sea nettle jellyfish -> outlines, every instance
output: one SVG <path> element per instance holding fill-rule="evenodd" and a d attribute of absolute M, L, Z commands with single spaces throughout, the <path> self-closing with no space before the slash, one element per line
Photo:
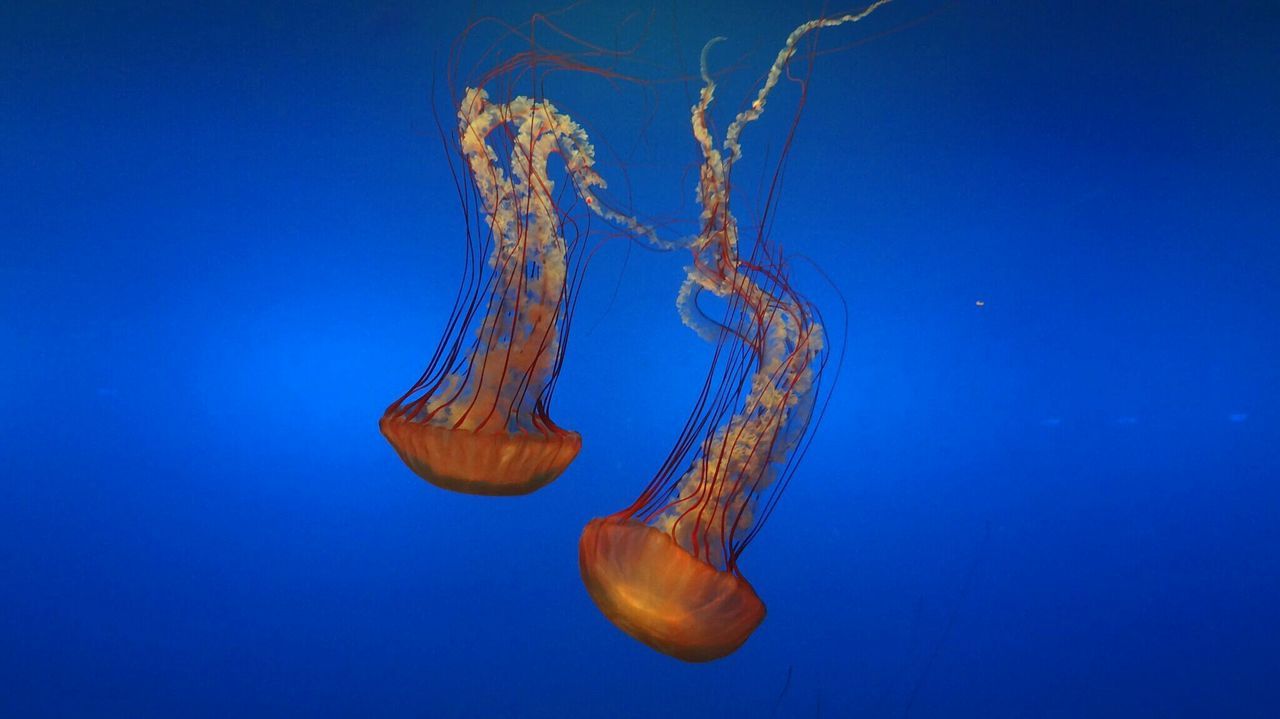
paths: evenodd
<path fill-rule="evenodd" d="M 451 166 L 465 216 L 468 241 L 464 277 L 443 337 L 420 379 L 381 416 L 380 429 L 407 466 L 427 481 L 449 490 L 480 495 L 517 495 L 532 492 L 558 477 L 580 451 L 581 435 L 558 426 L 550 416 L 552 396 L 563 358 L 576 286 L 581 277 L 581 248 L 591 214 L 602 217 L 637 235 L 659 242 L 652 232 L 608 207 L 595 190 L 606 185 L 594 169 L 595 151 L 582 127 L 540 96 L 512 96 L 509 85 L 524 79 L 537 92 L 547 69 L 586 72 L 612 77 L 613 73 L 540 50 L 531 36 L 537 17 L 524 36 L 515 27 L 507 30 L 531 48 L 510 58 L 462 92 L 457 102 L 456 135 L 441 128 L 441 135 L 460 162 Z M 490 96 L 488 85 L 498 86 L 506 100 Z M 565 180 L 558 188 L 553 173 Z M 484 55 L 494 55 L 496 43 Z"/>
<path fill-rule="evenodd" d="M 706 119 L 716 88 L 706 68 L 708 43 L 702 58 L 703 89 L 692 111 L 692 127 L 702 155 L 697 195 L 701 207 L 700 234 L 692 244 L 693 262 L 677 299 L 684 323 L 715 344 L 715 358 L 693 413 L 663 467 L 633 504 L 610 516 L 591 520 L 582 534 L 579 547 L 580 570 L 588 592 L 604 615 L 629 635 L 659 651 L 689 662 L 712 661 L 738 649 L 765 617 L 765 605 L 739 570 L 738 558 L 768 518 L 791 477 L 808 439 L 826 359 L 824 334 L 817 310 L 792 287 L 781 256 L 760 229 L 749 257 L 738 254 L 739 226 L 729 207 L 732 169 L 741 154 L 740 133 L 764 111 L 766 100 L 795 53 L 798 42 L 813 30 L 859 20 L 885 2 L 878 2 L 858 13 L 806 22 L 791 33 L 752 102 L 727 126 L 721 146 L 717 149 Z M 714 322 L 699 309 L 697 299 L 707 292 L 729 305 L 723 320 Z M 779 176 L 775 172 L 769 203 L 771 207 Z"/>

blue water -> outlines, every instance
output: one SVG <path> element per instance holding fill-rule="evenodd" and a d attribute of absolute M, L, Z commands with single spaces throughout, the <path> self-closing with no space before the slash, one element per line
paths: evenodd
<path fill-rule="evenodd" d="M 841 295 L 848 304 L 847 355 L 828 415 L 776 514 L 741 562 L 770 614 L 742 651 L 712 665 L 683 665 L 630 640 L 599 615 L 578 580 L 576 539 L 586 520 L 626 506 L 659 467 L 690 409 L 712 351 L 680 324 L 673 302 L 685 259 L 606 242 L 590 266 L 552 416 L 585 437 L 583 453 L 558 482 L 527 498 L 500 500 L 449 494 L 412 476 L 376 431 L 380 411 L 417 377 L 442 331 L 461 267 L 462 220 L 431 117 L 431 82 L 472 12 L 429 3 L 209 3 L 160 10 L 149 3 L 4 3 L 0 23 L 0 716 L 836 717 L 1272 717 L 1280 715 L 1280 449 L 1280 13 L 1273 3 L 931 2 L 900 0 L 860 26 L 827 32 L 818 57 L 771 236 L 794 256 L 795 282 L 839 324 Z M 670 217 L 693 209 L 687 82 L 620 87 L 567 72 L 546 93 L 587 123 L 629 173 L 633 205 Z M 724 35 L 711 57 L 724 74 L 720 121 L 738 106 L 789 30 L 820 8 L 732 2 L 679 10 L 660 2 L 647 34 L 621 23 L 626 9 L 602 1 L 564 15 L 567 29 L 602 42 L 643 34 L 656 78 L 695 73 L 700 43 Z M 750 216 L 797 104 L 789 89 L 746 136 L 740 215 Z M 519 23 L 541 6 L 508 2 L 476 10 Z"/>

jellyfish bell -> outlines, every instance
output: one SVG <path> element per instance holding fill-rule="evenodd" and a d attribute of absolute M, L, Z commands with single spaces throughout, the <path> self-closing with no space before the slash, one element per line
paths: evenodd
<path fill-rule="evenodd" d="M 549 433 L 478 432 L 436 426 L 385 414 L 379 422 L 380 430 L 406 465 L 419 476 L 438 487 L 467 494 L 499 496 L 528 494 L 548 484 L 564 471 L 581 450 L 581 436 L 576 432 L 555 428 Z"/>
<path fill-rule="evenodd" d="M 764 619 L 766 607 L 747 580 L 730 572 L 721 571 L 695 557 L 675 542 L 670 534 L 632 519 L 598 518 L 587 524 L 579 544 L 579 565 L 588 593 L 604 615 L 630 636 L 660 652 L 690 662 L 705 662 L 720 658 L 737 650 Z"/>

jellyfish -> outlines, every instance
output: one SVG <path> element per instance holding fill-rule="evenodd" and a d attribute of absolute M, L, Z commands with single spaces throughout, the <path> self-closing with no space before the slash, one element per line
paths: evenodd
<path fill-rule="evenodd" d="M 461 157 L 462 180 L 456 182 L 467 219 L 468 242 L 464 277 L 444 335 L 421 378 L 385 410 L 378 426 L 407 467 L 429 482 L 449 490 L 478 495 L 517 495 L 529 493 L 555 480 L 575 458 L 581 447 L 581 434 L 558 426 L 550 416 L 552 397 L 563 360 L 577 282 L 581 280 L 582 264 L 574 250 L 585 232 L 570 213 L 579 199 L 588 211 L 661 248 L 669 246 L 649 228 L 613 208 L 597 191 L 608 186 L 595 169 L 595 151 L 584 129 L 545 98 L 518 95 L 505 102 L 493 100 L 484 86 L 508 74 L 523 75 L 535 64 L 606 74 L 603 70 L 573 62 L 571 58 L 530 50 L 501 64 L 465 90 L 458 103 L 456 136 L 448 143 Z M 558 163 L 571 192 L 559 191 L 551 173 L 552 161 Z"/>
<path fill-rule="evenodd" d="M 714 661 L 739 649 L 765 617 L 766 606 L 739 569 L 739 558 L 774 509 L 809 438 L 827 358 L 825 334 L 818 309 L 793 288 L 781 254 L 761 229 L 749 255 L 739 254 L 739 224 L 729 209 L 731 169 L 741 155 L 740 134 L 762 111 L 802 37 L 815 30 L 862 19 L 888 0 L 882 0 L 857 13 L 813 20 L 797 27 L 788 37 L 751 104 L 735 117 L 717 148 L 706 118 L 716 87 L 707 70 L 707 52 L 720 38 L 708 42 L 701 59 L 703 88 L 692 110 L 692 129 L 702 155 L 697 192 L 701 212 L 699 236 L 689 245 L 693 258 L 677 300 L 684 323 L 715 345 L 714 359 L 693 412 L 670 455 L 640 496 L 626 509 L 588 523 L 579 541 L 579 564 L 586 590 L 602 613 L 627 634 L 658 651 L 688 662 Z M 706 292 L 728 305 L 722 320 L 714 320 L 701 309 L 697 299 Z"/>
<path fill-rule="evenodd" d="M 528 493 L 554 480 L 576 456 L 582 443 L 579 433 L 558 427 L 549 414 L 556 373 L 563 359 L 565 320 L 571 303 L 570 258 L 547 164 L 554 153 L 565 157 L 566 169 L 584 187 L 593 182 L 591 148 L 580 128 L 548 102 L 518 97 L 507 103 L 493 103 L 484 89 L 469 88 L 458 109 L 458 140 L 484 223 L 480 241 L 470 243 L 461 297 L 447 323 L 447 331 L 421 378 L 385 411 L 379 428 L 407 466 L 423 478 L 443 488 L 471 494 L 511 495 Z M 489 139 L 496 133 L 511 133 L 509 157 L 505 169 Z M 487 259 L 477 256 L 487 248 Z"/>

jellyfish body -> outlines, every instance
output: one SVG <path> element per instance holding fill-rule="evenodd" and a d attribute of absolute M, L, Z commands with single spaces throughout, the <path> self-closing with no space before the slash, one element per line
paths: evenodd
<path fill-rule="evenodd" d="M 580 540 L 580 567 L 588 592 L 602 612 L 627 634 L 663 653 L 691 662 L 709 661 L 727 655 L 742 645 L 765 617 L 765 606 L 747 581 L 731 572 L 720 571 L 677 544 L 669 533 L 628 517 L 595 518 L 587 525 Z"/>
<path fill-rule="evenodd" d="M 739 225 L 729 210 L 731 169 L 741 153 L 739 137 L 744 127 L 759 116 L 801 38 L 815 29 L 860 20 L 886 0 L 855 14 L 813 20 L 792 31 L 755 98 L 726 129 L 723 143 L 717 148 L 706 118 L 716 88 L 706 68 L 706 49 L 702 59 L 703 89 L 692 111 L 692 128 L 703 157 L 699 175 L 700 232 L 690 246 L 694 258 L 677 301 L 684 322 L 716 346 L 715 358 L 695 410 L 661 470 L 631 507 L 588 523 L 579 542 L 579 567 L 588 592 L 604 615 L 627 634 L 661 652 L 691 662 L 715 660 L 737 650 L 765 618 L 765 606 L 738 568 L 738 558 L 777 504 L 809 437 L 822 373 L 826 363 L 825 338 L 817 309 L 792 288 L 781 254 L 769 244 L 762 228 L 748 256 L 738 254 Z M 721 321 L 706 316 L 696 302 L 704 291 L 724 300 L 728 307 Z"/>
<path fill-rule="evenodd" d="M 574 459 L 581 446 L 580 434 L 555 425 L 549 413 L 556 377 L 561 365 L 574 287 L 573 242 L 565 240 L 566 218 L 547 168 L 552 157 L 563 163 L 565 176 L 588 207 L 597 204 L 591 189 L 604 184 L 593 169 L 594 151 L 581 127 L 547 101 L 518 97 L 504 103 L 492 102 L 484 89 L 469 88 L 459 104 L 457 145 L 468 182 L 459 182 L 470 235 L 464 279 L 446 333 L 422 377 L 384 412 L 379 428 L 408 467 L 424 479 L 448 490 L 481 495 L 515 495 L 529 493 L 556 479 Z"/>

